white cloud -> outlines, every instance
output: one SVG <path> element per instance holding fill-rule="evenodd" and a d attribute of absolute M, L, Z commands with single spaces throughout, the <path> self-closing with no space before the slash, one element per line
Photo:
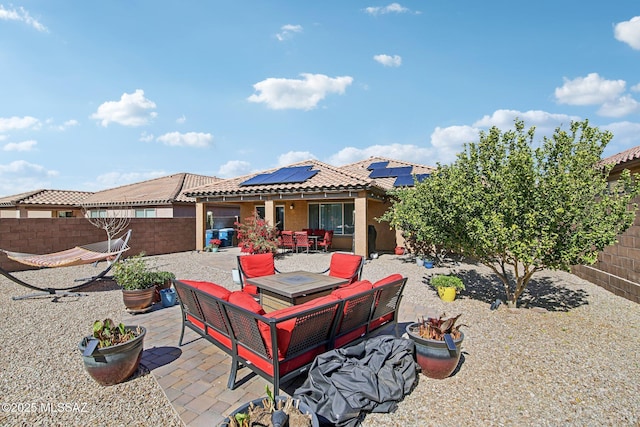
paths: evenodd
<path fill-rule="evenodd" d="M 615 25 L 614 30 L 614 35 L 617 40 L 628 44 L 632 48 L 636 50 L 640 50 L 640 16 L 635 16 L 628 21 L 624 21 L 619 23 Z"/>
<path fill-rule="evenodd" d="M 609 144 L 605 149 L 604 157 L 621 152 L 629 148 L 640 145 L 640 123 L 636 122 L 622 121 L 624 122 L 616 122 L 601 126 L 599 126 L 600 130 L 607 130 L 613 133 L 613 138 Z"/>
<path fill-rule="evenodd" d="M 150 120 L 156 117 L 157 113 L 153 111 L 148 111 L 156 108 L 156 104 L 144 97 L 144 91 L 138 88 L 134 93 L 130 94 L 124 93 L 121 97 L 120 101 L 108 101 L 99 106 L 97 112 L 92 114 L 91 118 L 99 120 L 102 126 L 106 127 L 111 123 L 117 123 L 126 126 L 136 127 L 148 124 Z"/>
<path fill-rule="evenodd" d="M 58 172 L 54 170 L 48 170 L 42 166 L 21 160 L 17 160 L 7 164 L 0 164 L 0 194 L 9 195 L 16 194 L 41 188 L 47 188 L 51 187 L 51 178 L 57 176 Z"/>
<path fill-rule="evenodd" d="M 22 142 L 14 143 L 8 143 L 3 146 L 3 150 L 6 151 L 30 151 L 37 145 L 37 141 L 33 140 L 27 140 Z"/>
<path fill-rule="evenodd" d="M 72 127 L 80 125 L 78 124 L 80 123 L 76 120 L 73 119 L 65 121 L 62 125 L 59 125 L 55 128 L 60 131 L 64 131 Z"/>
<path fill-rule="evenodd" d="M 480 129 L 472 126 L 451 126 L 443 128 L 437 127 L 431 135 L 431 144 L 434 148 L 434 157 L 436 161 L 442 164 L 449 164 L 455 161 L 457 153 L 461 152 L 465 144 L 479 140 L 479 133 Z"/>
<path fill-rule="evenodd" d="M 284 166 L 301 161 L 312 159 L 317 159 L 313 154 L 309 152 L 295 151 L 289 151 L 289 152 L 282 154 L 278 157 L 278 166 Z"/>
<path fill-rule="evenodd" d="M 34 129 L 38 129 L 41 125 L 40 121 L 34 117 L 28 116 L 20 117 L 14 116 L 9 118 L 4 118 L 0 117 L 0 132 L 4 132 L 12 130 L 25 129 L 30 128 Z"/>
<path fill-rule="evenodd" d="M 598 73 L 591 73 L 584 77 L 578 77 L 572 80 L 564 78 L 564 86 L 555 89 L 555 97 L 560 104 L 577 105 L 594 105 L 612 101 L 618 98 L 625 90 L 626 82 L 623 80 L 607 80 L 599 76 Z"/>
<path fill-rule="evenodd" d="M 599 115 L 607 117 L 621 117 L 640 111 L 640 104 L 630 95 L 624 95 L 612 101 L 605 102 L 598 111 Z"/>
<path fill-rule="evenodd" d="M 213 138 L 212 134 L 206 133 L 187 132 L 189 133 L 170 132 L 160 136 L 155 140 L 170 146 L 172 146 L 206 147 L 212 144 Z"/>
<path fill-rule="evenodd" d="M 40 32 L 48 32 L 48 28 L 34 18 L 22 7 L 10 9 L 5 9 L 1 3 L 0 5 L 0 20 L 13 21 L 23 22 Z"/>
<path fill-rule="evenodd" d="M 176 123 L 180 124 L 184 124 L 186 121 L 186 117 L 187 116 L 183 115 L 182 116 L 177 119 L 176 118 Z"/>
<path fill-rule="evenodd" d="M 407 13 L 411 10 L 402 6 L 398 3 L 392 3 L 388 5 L 381 7 L 368 7 L 363 10 L 367 13 L 374 16 L 386 14 L 391 13 Z"/>
<path fill-rule="evenodd" d="M 146 142 L 152 142 L 154 138 L 154 134 L 149 134 L 146 132 L 142 132 L 141 137 L 140 135 L 139 141 Z"/>
<path fill-rule="evenodd" d="M 301 33 L 303 30 L 303 26 L 299 25 L 286 24 L 281 27 L 280 32 L 276 34 L 276 38 L 280 41 L 284 41 L 288 39 L 292 38 L 294 33 Z"/>
<path fill-rule="evenodd" d="M 269 78 L 253 85 L 254 89 L 260 94 L 254 94 L 247 98 L 249 102 L 264 103 L 271 109 L 295 109 L 310 110 L 316 108 L 318 102 L 325 98 L 327 94 L 332 93 L 343 94 L 348 86 L 353 82 L 353 78 L 348 76 L 344 76 L 332 78 L 322 74 L 312 74 L 304 73 L 300 75 L 304 78 L 302 79 Z"/>
<path fill-rule="evenodd" d="M 219 177 L 224 178 L 228 178 L 245 175 L 251 172 L 250 163 L 245 161 L 237 160 L 232 160 L 227 162 L 221 166 L 216 174 Z"/>
<path fill-rule="evenodd" d="M 392 56 L 384 54 L 374 55 L 373 59 L 383 65 L 389 67 L 399 67 L 402 63 L 402 58 L 398 55 L 394 55 Z"/>
<path fill-rule="evenodd" d="M 490 116 L 486 115 L 481 119 L 472 124 L 473 127 L 490 129 L 494 125 L 502 130 L 513 129 L 514 125 L 514 121 L 517 117 L 523 121 L 527 129 L 532 126 L 536 126 L 536 133 L 539 137 L 542 134 L 548 136 L 552 135 L 556 127 L 563 126 L 567 126 L 573 121 L 578 121 L 583 119 L 578 116 L 573 116 L 562 114 L 554 114 L 539 110 L 531 110 L 524 112 L 516 110 L 509 110 L 504 109 L 497 110 Z"/>

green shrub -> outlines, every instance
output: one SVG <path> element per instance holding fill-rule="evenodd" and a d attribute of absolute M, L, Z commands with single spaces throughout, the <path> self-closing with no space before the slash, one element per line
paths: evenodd
<path fill-rule="evenodd" d="M 464 290 L 465 286 L 463 282 L 459 277 L 448 275 L 436 275 L 431 278 L 430 285 L 437 289 L 443 287 L 453 287 L 459 290 Z"/>

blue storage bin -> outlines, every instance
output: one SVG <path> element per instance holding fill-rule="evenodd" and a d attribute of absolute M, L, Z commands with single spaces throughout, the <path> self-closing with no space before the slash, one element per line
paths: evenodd
<path fill-rule="evenodd" d="M 232 246 L 233 244 L 233 238 L 235 233 L 235 229 L 231 228 L 223 228 L 219 230 L 219 237 L 218 237 L 221 241 L 222 242 L 221 246 L 223 247 Z"/>

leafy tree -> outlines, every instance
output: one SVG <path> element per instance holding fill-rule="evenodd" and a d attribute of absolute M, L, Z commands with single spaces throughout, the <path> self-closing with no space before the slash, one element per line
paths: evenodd
<path fill-rule="evenodd" d="M 534 148 L 534 127 L 525 131 L 523 121 L 516 119 L 515 130 L 502 132 L 494 126 L 486 133 L 480 131 L 480 142 L 467 144 L 454 163 L 448 166 L 439 165 L 436 173 L 414 187 L 396 190 L 393 204 L 380 220 L 388 221 L 414 238 L 473 258 L 491 268 L 503 282 L 507 303 L 514 308 L 534 273 L 546 268 L 569 270 L 571 265 L 595 263 L 599 252 L 632 224 L 636 207 L 631 201 L 639 192 L 640 187 L 632 181 L 627 170 L 615 184 L 606 183 L 610 167 L 601 165 L 601 154 L 613 135 L 588 125 L 588 121 L 572 122 L 569 132 L 557 128 L 551 138 L 545 137 L 539 147 Z"/>

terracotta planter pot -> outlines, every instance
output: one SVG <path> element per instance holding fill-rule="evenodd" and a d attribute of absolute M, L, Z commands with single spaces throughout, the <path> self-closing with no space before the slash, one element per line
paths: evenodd
<path fill-rule="evenodd" d="M 403 247 L 397 246 L 395 249 L 395 254 L 398 255 L 403 255 L 405 251 Z"/>
<path fill-rule="evenodd" d="M 143 310 L 149 308 L 153 304 L 156 290 L 155 286 L 150 288 L 137 290 L 122 290 L 123 296 L 123 301 L 127 309 L 136 311 L 139 310 Z"/>
<path fill-rule="evenodd" d="M 440 341 L 422 338 L 412 330 L 418 328 L 418 323 L 412 323 L 407 326 L 406 330 L 409 337 L 414 341 L 416 349 L 416 361 L 420 366 L 423 374 L 430 378 L 439 379 L 447 378 L 456 368 L 459 362 L 461 354 L 461 345 L 465 335 L 462 332 L 459 339 L 453 341 L 455 345 L 455 350 L 449 350 L 445 341 Z"/>
<path fill-rule="evenodd" d="M 84 363 L 85 369 L 93 379 L 103 386 L 107 386 L 117 384 L 125 380 L 135 373 L 138 368 L 142 353 L 144 337 L 146 334 L 146 329 L 141 326 L 141 334 L 132 340 L 118 345 L 102 348 L 97 348 L 92 355 L 82 356 Z M 83 354 L 91 335 L 83 338 L 78 347 Z M 135 330 L 137 326 L 126 326 L 126 328 Z"/>

